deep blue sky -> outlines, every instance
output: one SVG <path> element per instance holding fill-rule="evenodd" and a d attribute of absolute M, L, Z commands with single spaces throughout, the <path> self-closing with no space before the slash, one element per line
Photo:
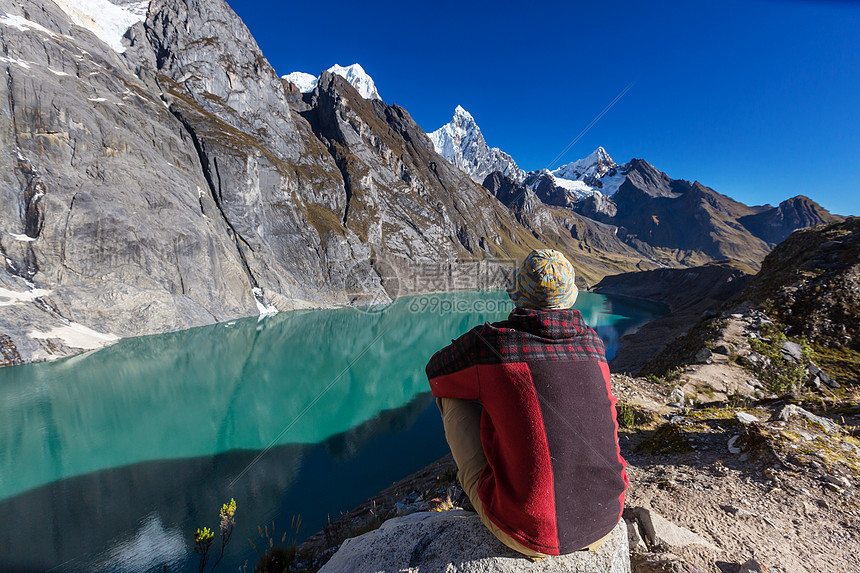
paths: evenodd
<path fill-rule="evenodd" d="M 316 74 L 332 65 L 360 63 L 373 78 L 384 101 L 404 106 L 423 129 L 430 132 L 448 121 L 458 103 L 472 113 L 490 144 L 509 152 L 524 170 L 552 167 L 580 158 L 602 145 L 618 163 L 642 157 L 672 177 L 696 180 L 748 204 L 776 203 L 799 194 L 808 195 L 835 213 L 859 215 L 860 205 L 860 2 L 783 0 L 653 2 L 604 0 L 600 2 L 472 2 L 441 0 L 431 3 L 330 1 L 294 2 L 228 0 L 252 32 L 278 74 L 300 71 Z M 629 92 L 555 164 L 549 164 L 630 82 L 636 82 Z"/>

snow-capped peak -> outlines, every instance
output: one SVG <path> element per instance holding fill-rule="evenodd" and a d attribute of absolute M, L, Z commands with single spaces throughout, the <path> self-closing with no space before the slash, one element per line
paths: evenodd
<path fill-rule="evenodd" d="M 624 181 L 628 171 L 627 164 L 621 165 L 616 164 L 603 147 L 599 147 L 586 157 L 562 166 L 555 170 L 538 174 L 540 176 L 547 176 L 551 177 L 555 185 L 566 190 L 575 198 L 580 199 L 598 193 L 609 196 L 613 195 Z M 531 185 L 536 185 L 540 182 L 538 177 L 530 177 Z"/>
<path fill-rule="evenodd" d="M 349 66 L 341 66 L 336 64 L 326 71 L 340 76 L 347 80 L 358 91 L 360 95 L 366 99 L 374 99 L 381 100 L 373 79 L 367 74 L 360 64 L 357 63 Z M 282 77 L 296 85 L 302 93 L 307 93 L 313 91 L 318 83 L 320 77 L 302 72 L 293 72 Z"/>
<path fill-rule="evenodd" d="M 457 105 L 455 109 L 454 114 L 452 120 L 457 118 L 474 123 L 474 120 L 470 113 L 461 106 Z"/>
<path fill-rule="evenodd" d="M 64 11 L 73 23 L 89 30 L 112 49 L 116 52 L 122 54 L 127 49 L 122 44 L 122 38 L 130 27 L 146 18 L 150 0 L 116 0 L 112 2 L 108 0 L 53 0 Z"/>
<path fill-rule="evenodd" d="M 582 180 L 587 177 L 592 177 L 601 178 L 618 165 L 612 159 L 603 147 L 599 147 L 586 157 L 570 163 L 555 170 L 551 173 L 557 177 L 573 180 Z"/>
<path fill-rule="evenodd" d="M 357 62 L 355 64 L 345 67 L 340 66 L 336 64 L 327 70 L 344 78 L 366 99 L 382 99 L 379 95 L 373 80 Z"/>
<path fill-rule="evenodd" d="M 436 151 L 454 165 L 467 173 L 472 179 L 480 184 L 491 172 L 500 171 L 520 184 L 526 175 L 517 165 L 511 156 L 497 148 L 490 148 L 471 114 L 459 105 L 455 109 L 450 122 L 428 135 Z"/>

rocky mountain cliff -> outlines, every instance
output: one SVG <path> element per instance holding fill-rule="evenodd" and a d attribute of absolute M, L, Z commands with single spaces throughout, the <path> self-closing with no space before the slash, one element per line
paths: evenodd
<path fill-rule="evenodd" d="M 840 349 L 845 353 L 854 352 L 855 371 L 860 375 L 860 327 L 860 217 L 849 217 L 844 221 L 797 231 L 775 248 L 763 262 L 761 271 L 749 288 L 745 298 L 767 307 L 772 317 L 787 326 L 789 335 L 802 336 L 821 348 Z"/>
<path fill-rule="evenodd" d="M 594 190 L 589 194 L 581 193 L 549 172 L 529 173 L 523 183 L 546 209 L 561 209 L 607 225 L 620 241 L 635 250 L 641 258 L 656 266 L 697 266 L 712 261 L 730 259 L 757 268 L 773 246 L 772 240 L 791 230 L 818 223 L 841 221 L 843 217 L 833 215 L 812 200 L 802 197 L 787 200 L 778 207 L 749 207 L 699 183 L 673 179 L 643 159 L 634 159 L 621 166 L 604 166 L 603 180 L 611 179 L 617 190 L 610 197 Z M 531 224 L 520 216 L 520 221 L 529 228 Z M 579 173 L 586 178 L 595 176 Z M 577 179 L 576 184 L 586 185 Z"/>
<path fill-rule="evenodd" d="M 545 245 L 522 227 L 501 203 L 434 152 L 429 139 L 402 108 L 363 98 L 341 76 L 325 73 L 306 103 L 293 85 L 277 76 L 243 23 L 224 1 L 166 0 L 119 5 L 93 0 L 90 15 L 65 1 L 35 0 L 24 5 L 2 0 L 0 30 L 5 75 L 0 115 L 3 173 L 0 250 L 7 264 L 0 275 L 3 310 L 0 327 L 10 362 L 44 359 L 99 346 L 116 338 L 195 326 L 268 311 L 386 299 L 380 260 L 391 259 L 386 269 L 425 263 L 450 267 L 457 259 L 516 258 Z M 99 18 L 116 10 L 122 16 L 106 22 Z"/>

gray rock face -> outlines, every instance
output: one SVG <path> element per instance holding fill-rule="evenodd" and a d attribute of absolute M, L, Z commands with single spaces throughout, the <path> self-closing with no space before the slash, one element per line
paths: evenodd
<path fill-rule="evenodd" d="M 597 552 L 579 552 L 534 562 L 507 548 L 488 531 L 476 514 L 459 510 L 447 512 L 424 512 L 385 521 L 379 529 L 346 541 L 328 563 L 321 569 L 321 573 L 404 572 L 493 573 L 534 572 L 597 573 L 630 573 L 630 561 L 626 526 L 623 519 Z"/>
<path fill-rule="evenodd" d="M 592 205 L 597 222 L 569 209 L 544 205 L 534 198 L 510 209 L 436 152 L 430 139 L 402 108 L 364 99 L 340 76 L 324 73 L 313 93 L 304 96 L 274 72 L 244 24 L 223 0 L 151 0 L 113 0 L 143 19 L 127 30 L 116 52 L 89 30 L 73 24 L 60 5 L 49 0 L 0 1 L 3 81 L 0 85 L 0 217 L 0 333 L 3 363 L 55 358 L 107 344 L 120 337 L 176 330 L 274 310 L 389 300 L 396 282 L 400 293 L 451 288 L 450 282 L 429 284 L 390 280 L 388 269 L 401 279 L 413 279 L 417 265 L 434 264 L 438 275 L 451 276 L 461 261 L 516 261 L 535 248 L 557 248 L 569 254 L 582 278 L 592 283 L 609 273 L 657 266 L 647 230 L 621 226 L 611 203 Z M 663 198 L 668 177 L 643 169 L 642 186 Z M 515 165 L 489 162 L 516 179 Z"/>
<path fill-rule="evenodd" d="M 2 142 L 0 200 L 0 250 L 6 261 L 0 282 L 12 295 L 0 318 L 0 331 L 8 334 L 25 362 L 87 349 L 100 332 L 123 336 L 194 326 L 254 313 L 256 307 L 239 257 L 229 239 L 224 221 L 204 214 L 216 210 L 211 198 L 198 192 L 206 186 L 193 145 L 159 97 L 159 89 L 148 75 L 134 72 L 145 64 L 132 49 L 120 57 L 87 30 L 72 25 L 56 4 L 35 0 L 25 10 L 20 4 L 3 0 L 0 9 L 24 24 L 0 26 L 0 40 L 8 48 L 0 97 L 0 138 Z M 80 324 L 98 332 L 81 332 Z"/>
<path fill-rule="evenodd" d="M 316 99 L 331 108 L 310 113 L 330 118 L 328 138 L 321 140 L 299 112 L 309 106 L 271 68 L 242 22 L 224 1 L 152 0 L 145 20 L 128 29 L 120 55 L 87 30 L 74 25 L 52 1 L 34 0 L 26 5 L 0 0 L 0 9 L 15 20 L 0 26 L 0 38 L 7 50 L 2 62 L 6 78 L 0 89 L 0 179 L 0 251 L 6 266 L 0 273 L 0 329 L 6 362 L 40 360 L 79 352 L 124 337 L 180 329 L 256 314 L 264 307 L 280 310 L 387 299 L 376 260 L 389 255 L 404 261 L 453 261 L 465 252 L 467 258 L 518 257 L 543 243 L 532 241 L 504 207 L 433 152 L 429 141 L 403 110 L 377 102 L 371 108 L 351 106 L 352 92 L 334 87 Z M 396 146 L 384 140 L 391 131 Z"/>

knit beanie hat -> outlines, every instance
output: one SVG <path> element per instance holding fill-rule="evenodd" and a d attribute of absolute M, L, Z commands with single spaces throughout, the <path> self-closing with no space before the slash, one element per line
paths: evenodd
<path fill-rule="evenodd" d="M 525 259 L 521 267 L 514 272 L 513 283 L 508 292 L 511 299 L 517 307 L 537 309 L 567 309 L 572 307 L 578 297 L 578 290 L 574 282 L 575 272 L 570 262 L 558 251 L 547 249 L 543 250 L 533 250 Z"/>

